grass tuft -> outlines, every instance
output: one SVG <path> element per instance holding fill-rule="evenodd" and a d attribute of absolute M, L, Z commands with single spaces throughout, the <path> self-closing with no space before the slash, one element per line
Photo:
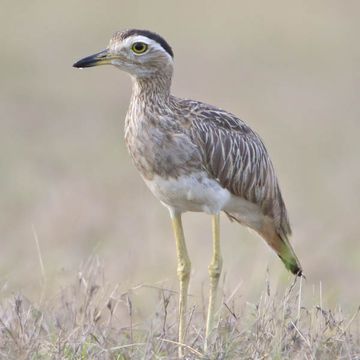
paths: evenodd
<path fill-rule="evenodd" d="M 84 265 L 71 286 L 63 290 L 52 299 L 37 305 L 20 294 L 2 301 L 0 308 L 0 358 L 13 359 L 107 359 L 125 360 L 130 359 L 177 359 L 177 293 L 171 290 L 155 287 L 146 287 L 146 291 L 156 292 L 158 300 L 156 310 L 150 318 L 144 320 L 141 316 L 141 309 L 133 302 L 134 294 L 140 287 L 121 293 L 116 286 L 112 287 L 106 283 L 102 267 L 97 258 L 92 258 Z M 249 303 L 238 306 L 234 295 L 222 305 L 219 311 L 220 319 L 212 335 L 210 352 L 203 355 L 204 329 L 204 311 L 195 306 L 189 310 L 186 349 L 187 359 L 345 359 L 354 360 L 360 358 L 359 309 L 349 317 L 344 316 L 341 309 L 326 309 L 319 305 L 304 307 L 301 303 L 301 292 L 304 285 L 300 282 L 291 286 L 283 294 L 271 293 L 268 282 L 257 303 Z"/>

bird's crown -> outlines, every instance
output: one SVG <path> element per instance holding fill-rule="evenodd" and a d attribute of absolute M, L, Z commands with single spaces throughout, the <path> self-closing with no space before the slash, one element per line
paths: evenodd
<path fill-rule="evenodd" d="M 152 32 L 148 30 L 134 29 L 127 29 L 129 30 L 119 31 L 114 33 L 110 41 L 110 44 L 120 43 L 127 39 L 131 38 L 135 40 L 138 37 L 143 37 L 151 40 L 157 43 L 173 58 L 174 56 L 173 50 L 166 40 L 158 34 L 154 32 Z"/>

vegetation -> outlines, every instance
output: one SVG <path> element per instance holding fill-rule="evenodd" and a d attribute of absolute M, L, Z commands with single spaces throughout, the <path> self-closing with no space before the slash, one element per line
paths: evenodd
<path fill-rule="evenodd" d="M 138 321 L 138 310 L 132 301 L 133 295 L 143 285 L 120 294 L 117 286 L 112 287 L 106 282 L 101 265 L 97 258 L 92 258 L 85 264 L 72 285 L 62 291 L 51 300 L 41 301 L 37 304 L 32 303 L 22 295 L 17 295 L 2 302 L 0 310 L 0 357 L 8 359 L 176 359 L 177 351 L 177 294 L 171 290 L 154 287 L 146 287 L 147 292 L 156 292 L 158 299 L 156 310 L 147 321 Z M 350 316 L 345 316 L 340 309 L 330 310 L 316 304 L 308 308 L 302 306 L 301 297 L 303 282 L 295 283 L 282 294 L 271 292 L 268 281 L 257 303 L 238 306 L 236 301 L 239 295 L 235 293 L 222 302 L 220 320 L 213 334 L 211 353 L 203 354 L 202 350 L 204 331 L 204 311 L 197 304 L 190 310 L 187 336 L 187 359 L 360 359 L 359 310 Z"/>

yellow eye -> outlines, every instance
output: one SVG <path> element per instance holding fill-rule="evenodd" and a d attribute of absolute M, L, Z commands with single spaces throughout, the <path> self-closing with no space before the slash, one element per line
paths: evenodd
<path fill-rule="evenodd" d="M 145 52 L 148 48 L 148 45 L 142 42 L 135 42 L 132 46 L 131 48 L 133 52 L 137 54 L 141 54 Z"/>

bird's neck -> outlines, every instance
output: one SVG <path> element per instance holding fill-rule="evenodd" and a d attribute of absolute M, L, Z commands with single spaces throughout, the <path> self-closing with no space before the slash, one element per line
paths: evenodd
<path fill-rule="evenodd" d="M 132 95 L 132 102 L 138 102 L 145 103 L 149 102 L 154 103 L 165 103 L 169 101 L 172 75 L 173 74 L 164 72 L 154 74 L 144 77 L 132 77 L 133 82 Z"/>

